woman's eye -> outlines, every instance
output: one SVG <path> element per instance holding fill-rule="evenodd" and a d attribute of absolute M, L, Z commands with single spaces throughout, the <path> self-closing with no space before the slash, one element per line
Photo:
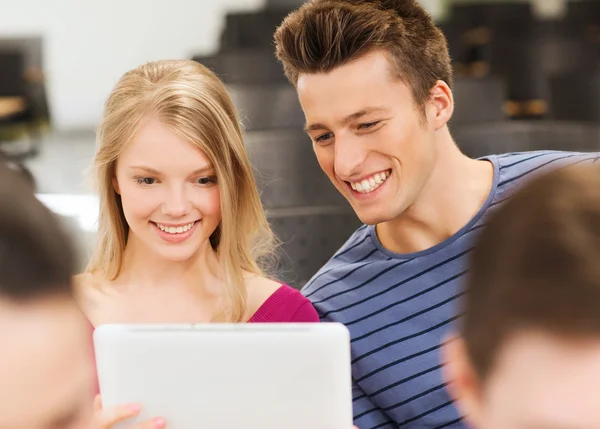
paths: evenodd
<path fill-rule="evenodd" d="M 137 183 L 143 185 L 151 185 L 155 183 L 156 179 L 149 177 L 140 177 L 136 179 Z"/>
<path fill-rule="evenodd" d="M 216 183 L 216 176 L 211 176 L 209 177 L 203 177 L 198 179 L 198 183 L 202 185 L 205 185 L 212 184 Z"/>

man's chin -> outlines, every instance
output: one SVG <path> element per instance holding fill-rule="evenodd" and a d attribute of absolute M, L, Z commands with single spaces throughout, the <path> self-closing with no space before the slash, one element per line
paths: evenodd
<path fill-rule="evenodd" d="M 378 214 L 376 210 L 369 209 L 371 210 L 354 210 L 357 216 L 361 222 L 367 225 L 372 225 L 374 226 L 392 220 L 383 215 L 379 212 Z"/>

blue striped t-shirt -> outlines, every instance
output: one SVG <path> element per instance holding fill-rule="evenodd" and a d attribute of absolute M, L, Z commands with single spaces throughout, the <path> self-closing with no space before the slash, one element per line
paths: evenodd
<path fill-rule="evenodd" d="M 476 234 L 485 224 L 486 215 L 496 206 L 506 200 L 523 181 L 550 169 L 571 164 L 596 161 L 600 155 L 596 153 L 579 153 L 552 151 L 540 151 L 505 154 L 484 157 L 494 164 L 493 185 L 488 197 L 478 213 L 455 235 L 427 250 L 409 254 L 396 254 L 385 249 L 378 240 L 374 226 L 363 225 L 354 233 L 334 256 L 315 275 L 303 289 L 303 293 L 312 301 L 322 321 L 333 321 L 345 324 L 351 333 L 354 420 L 359 429 L 391 428 L 396 427 L 411 429 L 466 428 L 446 391 L 440 368 L 440 344 L 458 316 L 457 302 L 461 294 L 461 283 L 466 272 L 468 259 Z"/>

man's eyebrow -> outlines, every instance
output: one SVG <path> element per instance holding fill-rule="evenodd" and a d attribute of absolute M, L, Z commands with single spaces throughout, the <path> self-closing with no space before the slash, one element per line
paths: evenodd
<path fill-rule="evenodd" d="M 345 126 L 349 123 L 369 114 L 376 113 L 381 113 L 387 110 L 387 109 L 381 106 L 370 106 L 348 115 L 341 121 L 341 125 Z M 311 131 L 327 129 L 328 127 L 321 123 L 315 123 L 311 124 L 305 124 L 304 130 L 307 132 Z"/>

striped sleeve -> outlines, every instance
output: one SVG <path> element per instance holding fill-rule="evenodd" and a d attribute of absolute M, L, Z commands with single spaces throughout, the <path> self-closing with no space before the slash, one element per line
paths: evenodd
<path fill-rule="evenodd" d="M 379 407 L 375 406 L 359 386 L 353 383 L 352 393 L 353 399 L 353 404 L 354 424 L 360 429 L 368 429 L 391 428 L 396 427 L 394 423 Z"/>

